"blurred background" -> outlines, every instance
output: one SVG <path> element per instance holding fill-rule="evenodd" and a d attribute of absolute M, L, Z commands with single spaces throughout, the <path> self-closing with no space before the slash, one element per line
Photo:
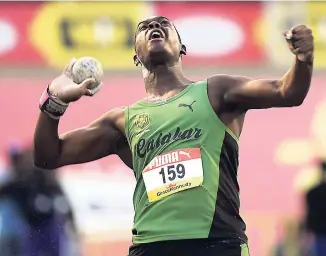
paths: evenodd
<path fill-rule="evenodd" d="M 255 78 L 279 78 L 293 62 L 293 56 L 287 49 L 281 32 L 303 22 L 311 27 L 315 36 L 315 69 L 311 90 L 304 104 L 298 108 L 259 110 L 248 113 L 240 144 L 240 170 L 239 175 L 242 214 L 246 222 L 252 256 L 290 256 L 313 255 L 309 250 L 320 234 L 322 246 L 326 244 L 323 231 L 315 231 L 314 227 L 325 225 L 318 215 L 323 209 L 312 209 L 318 213 L 309 213 L 307 192 L 322 181 L 326 148 L 326 96 L 325 92 L 326 74 L 326 2 L 118 2 L 0 2 L 0 113 L 1 119 L 0 146 L 0 256 L 37 255 L 61 256 L 82 255 L 100 256 L 108 255 L 119 256 L 126 255 L 131 241 L 131 230 L 133 217 L 132 196 L 135 183 L 133 173 L 114 156 L 91 163 L 68 167 L 50 172 L 37 169 L 32 165 L 30 145 L 39 110 L 38 100 L 46 85 L 59 74 L 72 57 L 91 56 L 100 60 L 105 68 L 104 88 L 93 98 L 85 98 L 71 105 L 60 123 L 60 133 L 85 125 L 113 107 L 131 104 L 145 95 L 140 69 L 133 64 L 133 42 L 136 25 L 141 19 L 155 15 L 164 15 L 174 22 L 188 51 L 183 61 L 186 74 L 192 79 L 203 79 L 210 75 L 220 73 L 245 75 Z M 325 190 L 321 189 L 315 205 L 325 205 Z"/>

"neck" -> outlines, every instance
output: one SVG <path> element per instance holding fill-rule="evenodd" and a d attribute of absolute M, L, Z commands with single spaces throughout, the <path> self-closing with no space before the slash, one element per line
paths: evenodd
<path fill-rule="evenodd" d="M 161 96 L 170 92 L 189 83 L 190 81 L 184 77 L 181 65 L 177 64 L 178 65 L 170 66 L 161 65 L 149 70 L 143 67 L 142 72 L 147 96 Z"/>

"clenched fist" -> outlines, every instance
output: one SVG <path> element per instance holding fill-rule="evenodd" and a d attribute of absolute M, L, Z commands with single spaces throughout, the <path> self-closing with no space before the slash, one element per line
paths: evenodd
<path fill-rule="evenodd" d="M 312 30 L 305 25 L 299 25 L 295 26 L 291 29 L 283 33 L 288 43 L 289 47 L 289 48 L 297 57 L 300 61 L 305 62 L 312 62 L 313 58 L 314 43 L 314 39 L 312 34 Z"/>
<path fill-rule="evenodd" d="M 69 103 L 77 100 L 83 96 L 93 96 L 94 92 L 90 89 L 96 83 L 95 79 L 91 78 L 84 80 L 81 84 L 77 84 L 73 82 L 71 71 L 72 67 L 76 61 L 74 58 L 67 67 L 66 67 L 61 75 L 52 81 L 52 82 L 49 86 L 49 90 L 50 94 L 56 97 L 65 103 Z"/>

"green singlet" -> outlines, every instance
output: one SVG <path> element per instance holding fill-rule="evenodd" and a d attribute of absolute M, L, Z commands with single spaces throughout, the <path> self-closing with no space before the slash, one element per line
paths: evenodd
<path fill-rule="evenodd" d="M 238 142 L 236 137 L 222 122 L 217 116 L 210 103 L 207 92 L 207 80 L 191 84 L 182 91 L 166 101 L 156 102 L 139 101 L 128 107 L 125 113 L 125 126 L 127 139 L 132 151 L 134 173 L 137 181 L 133 199 L 135 214 L 133 231 L 133 242 L 137 244 L 159 241 L 204 238 L 227 240 L 237 239 L 246 244 L 245 225 L 239 214 L 239 186 L 237 180 L 238 158 Z"/>

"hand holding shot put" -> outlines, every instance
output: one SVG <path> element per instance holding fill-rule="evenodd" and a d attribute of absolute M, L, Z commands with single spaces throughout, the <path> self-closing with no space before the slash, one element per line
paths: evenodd
<path fill-rule="evenodd" d="M 83 96 L 93 96 L 101 88 L 102 84 L 103 74 L 103 70 L 100 63 L 96 59 L 89 57 L 84 57 L 77 60 L 73 58 L 71 61 L 65 68 L 62 75 L 53 80 L 49 86 L 48 90 L 49 94 L 57 98 L 61 101 L 67 104 L 77 100 Z"/>

